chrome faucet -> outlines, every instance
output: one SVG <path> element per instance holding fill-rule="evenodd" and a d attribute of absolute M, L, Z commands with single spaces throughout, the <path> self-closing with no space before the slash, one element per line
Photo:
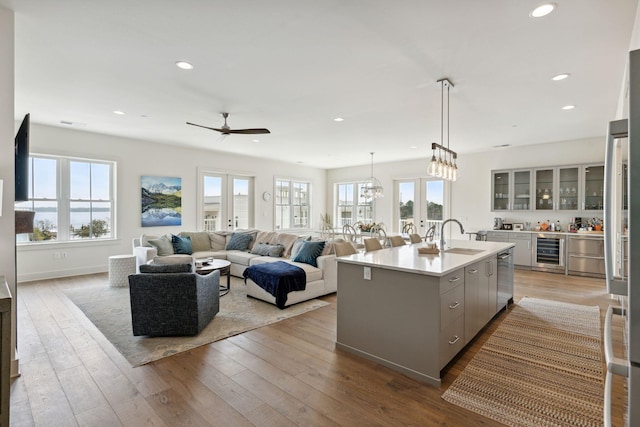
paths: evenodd
<path fill-rule="evenodd" d="M 462 235 L 463 234 L 465 233 L 462 223 L 456 219 L 451 218 L 444 221 L 441 226 L 440 241 L 440 250 L 443 251 L 445 247 L 446 242 L 444 238 L 444 228 L 447 223 L 452 221 L 457 223 L 460 227 L 460 231 Z"/>

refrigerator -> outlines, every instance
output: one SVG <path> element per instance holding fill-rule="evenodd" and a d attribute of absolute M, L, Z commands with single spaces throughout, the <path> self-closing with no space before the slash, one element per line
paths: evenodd
<path fill-rule="evenodd" d="M 611 426 L 611 391 L 613 375 L 619 375 L 627 378 L 628 390 L 628 411 L 626 419 L 627 426 L 640 426 L 640 353 L 640 185 L 630 186 L 632 182 L 640 183 L 640 50 L 630 51 L 628 75 L 628 119 L 619 120 L 609 123 L 605 152 L 605 187 L 604 196 L 605 266 L 607 291 L 618 299 L 617 304 L 609 306 L 605 317 L 604 334 L 604 345 L 607 370 L 605 383 L 604 426 Z M 626 349 L 625 355 L 615 355 L 612 348 L 612 316 L 622 316 L 624 323 L 623 337 Z M 633 239 L 634 229 L 637 233 L 637 238 Z"/>

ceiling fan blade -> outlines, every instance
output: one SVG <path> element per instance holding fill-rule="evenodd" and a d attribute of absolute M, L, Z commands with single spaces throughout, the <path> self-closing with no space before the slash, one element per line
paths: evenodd
<path fill-rule="evenodd" d="M 225 130 L 211 127 L 201 125 L 189 122 L 186 122 L 186 124 L 199 127 L 220 132 L 225 132 L 226 134 Z"/>
<path fill-rule="evenodd" d="M 255 128 L 253 129 L 230 129 L 229 128 L 228 133 L 241 134 L 269 134 L 270 132 L 268 129 L 264 128 Z"/>

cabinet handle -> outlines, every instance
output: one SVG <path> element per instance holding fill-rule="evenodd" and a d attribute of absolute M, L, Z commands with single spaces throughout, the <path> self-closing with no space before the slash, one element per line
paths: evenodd
<path fill-rule="evenodd" d="M 456 335 L 455 337 L 454 335 L 454 339 L 449 341 L 449 344 L 452 345 L 456 343 L 458 340 L 459 342 L 460 337 Z"/>
<path fill-rule="evenodd" d="M 460 307 L 460 303 L 457 301 L 453 304 L 449 305 L 449 309 L 452 309 L 450 310 L 456 309 L 459 305 Z"/>
<path fill-rule="evenodd" d="M 461 279 L 459 278 L 461 277 L 454 277 L 447 280 L 450 282 L 455 282 Z"/>
<path fill-rule="evenodd" d="M 470 274 L 475 274 L 479 271 L 476 269 L 472 269 L 467 272 Z"/>

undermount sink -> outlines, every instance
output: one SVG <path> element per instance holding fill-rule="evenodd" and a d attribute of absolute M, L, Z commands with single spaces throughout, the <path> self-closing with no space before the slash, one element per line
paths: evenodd
<path fill-rule="evenodd" d="M 448 253 L 466 255 L 474 255 L 483 252 L 484 250 L 477 249 L 463 248 L 449 248 L 444 251 L 444 253 Z"/>

